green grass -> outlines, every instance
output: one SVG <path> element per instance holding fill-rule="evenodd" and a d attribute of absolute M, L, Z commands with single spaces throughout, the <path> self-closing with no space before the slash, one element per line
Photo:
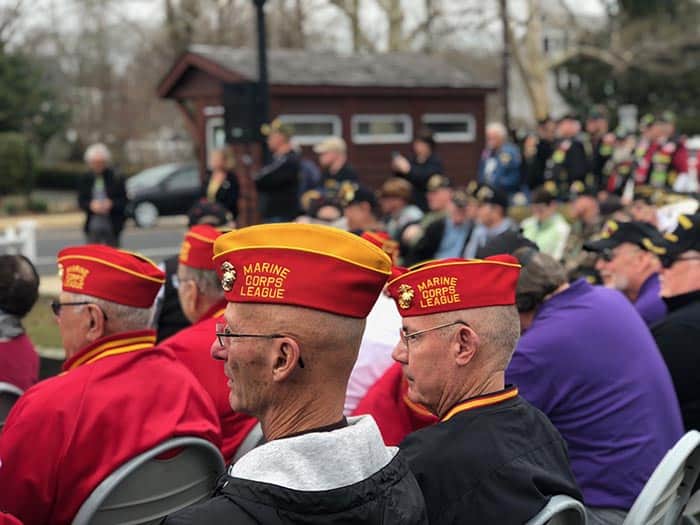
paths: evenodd
<path fill-rule="evenodd" d="M 31 340 L 37 348 L 45 348 L 58 349 L 62 348 L 62 344 L 58 327 L 50 307 L 50 302 L 53 298 L 51 297 L 41 296 L 31 311 L 23 320 L 23 324 Z"/>

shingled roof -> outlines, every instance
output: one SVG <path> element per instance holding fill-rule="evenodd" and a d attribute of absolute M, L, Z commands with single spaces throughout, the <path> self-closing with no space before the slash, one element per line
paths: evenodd
<path fill-rule="evenodd" d="M 302 50 L 274 49 L 268 51 L 269 80 L 271 84 L 292 85 L 357 86 L 390 87 L 459 88 L 494 88 L 493 83 L 481 80 L 469 72 L 450 64 L 441 58 L 425 54 L 401 52 L 374 54 L 339 55 L 327 52 L 317 52 Z M 203 45 L 193 45 L 187 51 L 219 65 L 223 68 L 237 73 L 253 81 L 257 79 L 257 52 L 251 49 Z"/>

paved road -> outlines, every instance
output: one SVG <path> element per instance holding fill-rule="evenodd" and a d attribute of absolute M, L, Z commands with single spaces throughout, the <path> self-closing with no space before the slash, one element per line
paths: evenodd
<path fill-rule="evenodd" d="M 157 262 L 161 261 L 168 256 L 178 253 L 185 229 L 184 221 L 183 224 L 171 224 L 155 227 L 151 229 L 140 229 L 129 225 L 122 235 L 122 248 L 139 252 Z M 56 273 L 56 255 L 59 250 L 66 246 L 82 244 L 86 241 L 82 232 L 72 227 L 72 229 L 49 229 L 37 231 L 37 253 L 38 257 L 37 266 L 40 275 L 52 275 Z"/>

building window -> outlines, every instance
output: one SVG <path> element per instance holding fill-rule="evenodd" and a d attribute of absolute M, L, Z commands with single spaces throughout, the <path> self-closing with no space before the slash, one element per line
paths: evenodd
<path fill-rule="evenodd" d="M 411 142 L 413 136 L 412 121 L 410 116 L 406 114 L 359 114 L 353 116 L 351 120 L 352 137 L 353 143 L 364 144 L 405 143 Z"/>
<path fill-rule="evenodd" d="M 340 117 L 335 115 L 313 114 L 283 114 L 278 116 L 280 120 L 292 128 L 294 141 L 300 145 L 314 145 L 322 141 L 330 136 L 342 136 L 342 123 Z"/>
<path fill-rule="evenodd" d="M 422 120 L 423 124 L 432 131 L 434 138 L 436 142 L 474 142 L 476 135 L 476 121 L 474 116 L 470 114 L 424 114 Z"/>

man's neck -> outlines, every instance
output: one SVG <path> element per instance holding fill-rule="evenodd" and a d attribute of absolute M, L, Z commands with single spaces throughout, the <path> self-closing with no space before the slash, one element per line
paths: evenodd
<path fill-rule="evenodd" d="M 630 287 L 625 293 L 629 300 L 634 303 L 639 297 L 639 295 L 644 284 L 655 272 L 653 269 L 648 269 L 648 270 L 640 272 L 639 275 L 635 275 L 635 285 Z"/>
<path fill-rule="evenodd" d="M 450 394 L 446 395 L 444 400 L 440 403 L 436 410 L 436 414 L 441 419 L 455 406 L 461 402 L 471 398 L 497 392 L 505 388 L 505 381 L 503 370 L 494 372 L 490 375 L 477 383 L 469 385 Z"/>
<path fill-rule="evenodd" d="M 337 400 L 333 400 L 325 396 L 316 396 L 313 400 L 297 398 L 293 405 L 276 403 L 271 406 L 268 411 L 259 418 L 263 433 L 267 441 L 283 438 L 287 436 L 301 434 L 309 431 L 338 423 L 343 417 L 343 411 L 344 395 L 339 395 Z"/>
<path fill-rule="evenodd" d="M 331 175 L 335 175 L 336 174 L 342 169 L 346 162 L 346 160 L 344 159 L 339 159 L 339 160 L 335 162 L 330 166 L 328 171 Z"/>
<path fill-rule="evenodd" d="M 281 156 L 286 154 L 292 150 L 292 148 L 290 144 L 283 144 L 278 147 L 274 153 L 275 156 Z"/>

